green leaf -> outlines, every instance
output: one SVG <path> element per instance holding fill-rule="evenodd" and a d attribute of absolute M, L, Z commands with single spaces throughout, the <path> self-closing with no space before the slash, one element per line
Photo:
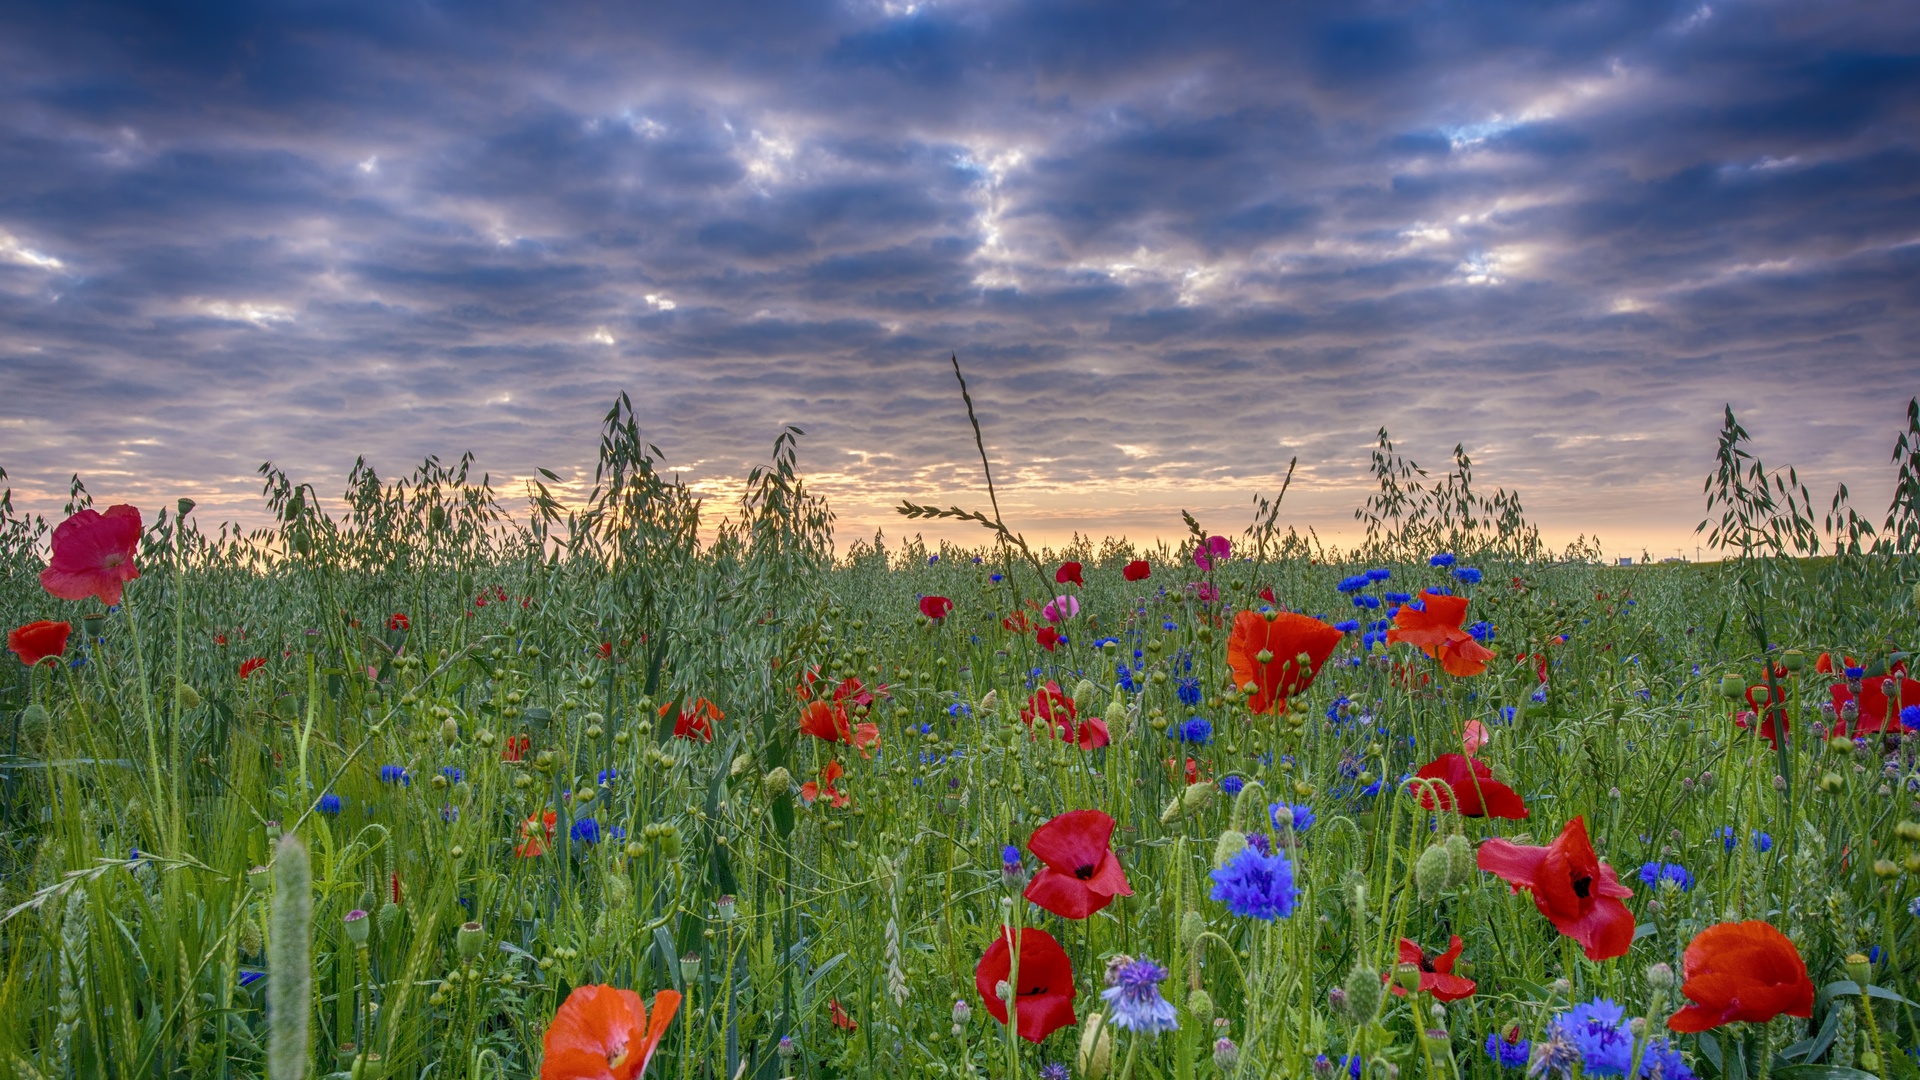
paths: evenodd
<path fill-rule="evenodd" d="M 1808 1064 L 1791 1066 L 1774 1070 L 1771 1075 L 1779 1080 L 1878 1080 L 1873 1074 L 1858 1069 L 1829 1065 Z"/>
<path fill-rule="evenodd" d="M 1857 983 L 1851 980 L 1842 980 L 1827 985 L 1821 991 L 1821 995 L 1828 998 L 1839 996 L 1859 997 L 1861 991 Z M 1869 996 L 1913 1007 L 1920 1007 L 1913 1002 L 1891 990 L 1878 986 L 1869 986 L 1866 991 Z"/>

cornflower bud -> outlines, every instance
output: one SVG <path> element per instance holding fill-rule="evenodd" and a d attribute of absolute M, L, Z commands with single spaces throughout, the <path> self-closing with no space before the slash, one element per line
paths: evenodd
<path fill-rule="evenodd" d="M 1237 1068 L 1240 1058 L 1239 1047 L 1229 1038 L 1224 1036 L 1215 1041 L 1213 1052 L 1213 1059 L 1216 1066 L 1223 1074 L 1231 1075 Z"/>
<path fill-rule="evenodd" d="M 971 1006 L 964 1000 L 956 1000 L 952 1009 L 952 1019 L 955 1024 L 963 1025 L 969 1022 L 971 1015 Z"/>
<path fill-rule="evenodd" d="M 1656 963 L 1647 968 L 1645 975 L 1646 980 L 1650 988 L 1658 992 L 1663 992 L 1671 989 L 1675 984 L 1675 975 L 1671 967 L 1665 963 Z"/>

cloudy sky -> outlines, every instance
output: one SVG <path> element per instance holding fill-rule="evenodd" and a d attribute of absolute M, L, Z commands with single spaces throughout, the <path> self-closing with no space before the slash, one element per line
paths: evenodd
<path fill-rule="evenodd" d="M 1298 455 L 1291 520 L 1337 537 L 1365 493 L 1367 454 L 1381 425 L 1422 465 L 1438 465 L 1463 441 L 1482 484 L 1515 487 L 1553 539 L 1597 531 L 1615 553 L 1689 554 L 1722 403 L 1733 403 L 1769 462 L 1797 464 L 1822 501 L 1842 479 L 1878 520 L 1890 486 L 1889 449 L 1920 382 L 1920 7 L 1884 2 L 1481 0 L 1311 3 L 707 0 L 694 4 L 12 4 L 0 25 L 0 458 L 26 508 L 55 513 L 75 471 L 101 499 L 155 507 L 187 493 L 215 516 L 260 520 L 258 465 L 268 458 L 333 493 L 358 454 L 387 476 L 469 449 L 511 495 L 537 466 L 589 479 L 598 421 L 618 391 L 631 393 L 646 436 L 723 511 L 785 422 L 803 426 L 802 465 L 837 506 L 842 534 L 913 531 L 889 509 L 900 500 L 984 502 L 970 434 L 946 357 L 957 351 L 972 383 L 1010 518 L 1031 535 L 1179 536 L 1181 506 L 1228 532 Z"/>

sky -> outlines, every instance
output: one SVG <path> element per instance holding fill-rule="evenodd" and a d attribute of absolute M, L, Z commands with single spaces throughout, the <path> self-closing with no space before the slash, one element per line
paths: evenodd
<path fill-rule="evenodd" d="M 1481 0 L 1313 3 L 707 0 L 697 4 L 376 3 L 9 5 L 0 17 L 0 462 L 22 508 L 56 516 L 76 472 L 98 500 L 157 508 L 193 496 L 204 519 L 264 520 L 257 466 L 268 460 L 332 495 L 361 455 L 387 478 L 470 449 L 513 509 L 539 466 L 584 493 L 606 408 L 626 391 L 646 437 L 722 517 L 786 423 L 802 427 L 801 468 L 836 509 L 841 545 L 866 534 L 976 537 L 898 518 L 900 500 L 984 505 L 977 457 L 948 356 L 966 370 L 1009 523 L 1032 537 L 1181 537 L 1180 509 L 1229 534 L 1298 458 L 1282 521 L 1350 543 L 1378 428 L 1429 469 L 1465 445 L 1479 485 L 1513 488 L 1553 543 L 1596 532 L 1612 554 L 1692 555 L 1723 405 L 1734 407 L 1768 464 L 1794 464 L 1821 506 L 1841 481 L 1876 522 L 1891 490 L 1890 450 L 1920 383 L 1920 5 L 1880 2 Z"/>

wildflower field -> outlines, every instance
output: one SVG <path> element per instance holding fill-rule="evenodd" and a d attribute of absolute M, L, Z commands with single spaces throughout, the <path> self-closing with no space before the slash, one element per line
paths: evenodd
<path fill-rule="evenodd" d="M 1703 502 L 1714 563 L 1603 568 L 1590 544 L 1548 551 L 1512 493 L 1476 491 L 1467 454 L 1422 472 L 1381 433 L 1357 549 L 1336 550 L 1287 525 L 1281 492 L 1253 500 L 1252 524 L 1186 520 L 1180 545 L 1033 548 L 997 510 L 903 505 L 903 517 L 978 526 L 978 547 L 864 540 L 835 547 L 830 508 L 804 486 L 791 428 L 733 507 L 705 506 L 659 466 L 623 401 L 607 416 L 592 495 L 569 508 L 536 480 L 521 499 L 436 460 L 394 483 L 358 466 L 338 498 L 262 466 L 272 530 L 201 529 L 190 506 L 97 508 L 78 482 L 62 520 L 29 519 L 0 502 L 0 619 L 11 631 L 0 693 L 0 1075 L 23 1077 L 612 1077 L 1473 1078 L 1561 1076 L 1852 1078 L 1920 1076 L 1920 684 L 1907 671 L 1920 631 L 1920 404 L 1894 446 L 1895 500 L 1884 518 L 1811 496 L 1791 470 L 1766 469 L 1729 410 Z"/>

